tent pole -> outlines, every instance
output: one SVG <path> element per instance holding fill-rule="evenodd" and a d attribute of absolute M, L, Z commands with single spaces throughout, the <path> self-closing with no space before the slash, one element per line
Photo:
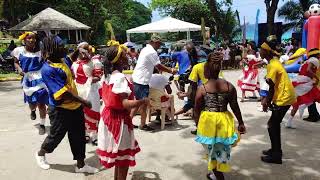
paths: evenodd
<path fill-rule="evenodd" d="M 68 39 L 70 42 L 70 30 L 68 30 Z"/>
<path fill-rule="evenodd" d="M 82 30 L 80 30 L 80 40 L 82 40 Z"/>
<path fill-rule="evenodd" d="M 191 38 L 190 31 L 187 31 L 187 39 L 188 41 L 192 39 Z"/>
<path fill-rule="evenodd" d="M 75 30 L 76 32 L 76 43 L 78 43 L 79 42 L 78 31 L 79 30 Z"/>
<path fill-rule="evenodd" d="M 127 42 L 130 42 L 130 35 L 131 34 L 127 33 Z"/>

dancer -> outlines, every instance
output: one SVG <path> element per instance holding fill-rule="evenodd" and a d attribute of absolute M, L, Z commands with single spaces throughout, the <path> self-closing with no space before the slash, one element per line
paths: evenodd
<path fill-rule="evenodd" d="M 40 116 L 40 120 L 39 133 L 41 135 L 45 134 L 46 103 L 48 105 L 48 95 L 47 88 L 42 78 L 41 74 L 41 70 L 44 62 L 42 58 L 40 49 L 39 42 L 36 37 L 36 34 L 32 32 L 26 32 L 20 36 L 18 40 L 23 40 L 25 46 L 18 47 L 13 50 L 11 54 L 14 59 L 15 63 L 15 67 L 18 71 L 21 76 L 23 76 L 22 83 L 24 94 L 24 101 L 29 104 L 29 107 L 31 111 L 30 117 L 32 121 L 36 119 L 36 109 L 38 106 Z"/>
<path fill-rule="evenodd" d="M 50 168 L 50 166 L 46 160 L 45 155 L 54 151 L 56 147 L 60 144 L 66 133 L 68 133 L 68 138 L 71 149 L 73 155 L 73 159 L 77 161 L 75 169 L 75 173 L 96 173 L 98 170 L 85 164 L 85 152 L 86 148 L 85 143 L 85 123 L 82 105 L 86 107 L 91 107 L 91 103 L 89 101 L 85 100 L 78 96 L 77 90 L 73 80 L 71 70 L 63 60 L 66 53 L 63 43 L 55 36 L 51 36 L 43 39 L 43 47 L 42 51 L 47 61 L 44 65 L 41 72 L 44 81 L 48 87 L 49 97 L 49 104 L 48 112 L 51 124 L 50 131 L 50 135 L 47 136 L 42 145 L 40 150 L 36 154 L 36 160 L 39 167 L 46 170 Z"/>
<path fill-rule="evenodd" d="M 281 127 L 280 125 L 286 113 L 290 107 L 296 100 L 294 88 L 285 69 L 279 60 L 280 54 L 277 50 L 278 45 L 276 36 L 274 35 L 268 37 L 266 42 L 261 45 L 260 54 L 262 59 L 266 59 L 269 63 L 267 66 L 267 71 L 266 82 L 268 83 L 269 87 L 268 97 L 262 100 L 263 109 L 266 113 L 269 107 L 272 112 L 272 114 L 268 122 L 268 130 L 271 143 L 271 149 L 262 152 L 264 156 L 261 157 L 261 160 L 267 163 L 273 163 L 282 164 L 281 134 Z"/>
<path fill-rule="evenodd" d="M 257 97 L 255 93 L 256 90 L 258 90 L 258 76 L 259 72 L 257 68 L 256 67 L 258 60 L 255 55 L 251 54 L 248 54 L 244 60 L 246 65 L 243 68 L 243 73 L 239 80 L 238 81 L 238 85 L 240 88 L 242 92 L 241 102 L 244 102 L 244 100 L 246 97 L 245 95 L 246 91 L 249 91 L 253 93 L 253 98 L 256 99 L 257 99 Z"/>
<path fill-rule="evenodd" d="M 221 69 L 221 62 L 223 58 L 223 54 L 216 52 L 209 54 L 208 61 L 205 65 L 205 69 L 204 73 L 208 81 L 205 85 L 200 86 L 197 91 L 195 101 L 195 121 L 198 127 L 196 141 L 202 144 L 207 148 L 209 157 L 208 161 L 208 170 L 213 171 L 218 180 L 224 180 L 223 172 L 229 172 L 230 168 L 229 161 L 230 163 L 231 148 L 237 141 L 240 138 L 234 126 L 234 116 L 228 111 L 227 106 L 229 104 L 239 123 L 238 130 L 243 135 L 246 131 L 237 100 L 237 93 L 235 87 L 229 82 L 219 78 L 219 73 Z M 210 178 L 208 174 L 208 178 Z"/>
<path fill-rule="evenodd" d="M 133 91 L 133 85 L 129 83 L 124 74 L 121 73 L 124 67 L 128 65 L 128 61 L 126 53 L 127 49 L 124 45 L 120 45 L 116 42 L 112 42 L 108 48 L 102 53 L 106 59 L 104 61 L 105 79 L 102 86 L 102 91 L 103 107 L 101 113 L 101 121 L 99 122 L 98 139 L 98 148 L 97 152 L 101 163 L 105 168 L 111 168 L 115 166 L 114 177 L 115 180 L 124 180 L 126 179 L 129 166 L 135 166 L 135 154 L 141 151 L 136 140 L 135 140 L 133 128 L 132 119 L 130 116 L 130 110 L 142 105 L 146 105 L 150 101 L 146 98 L 141 100 L 134 100 Z"/>
<path fill-rule="evenodd" d="M 78 57 L 76 61 L 72 64 L 72 69 L 75 76 L 75 82 L 77 89 L 79 93 L 79 96 L 91 102 L 92 106 L 91 108 L 85 107 L 83 108 L 84 112 L 85 119 L 86 133 L 86 141 L 90 142 L 94 145 L 98 144 L 97 143 L 97 136 L 98 124 L 100 117 L 100 97 L 99 92 L 100 86 L 99 82 L 101 78 L 102 74 L 102 63 L 97 59 L 92 59 L 91 61 L 92 48 L 87 42 L 83 42 L 79 44 L 77 49 L 75 53 L 78 53 Z"/>
<path fill-rule="evenodd" d="M 299 108 L 300 106 L 300 120 L 302 117 L 304 109 L 315 102 L 320 102 L 320 91 L 318 87 L 317 86 L 319 82 L 319 78 L 317 77 L 316 73 L 319 67 L 319 61 L 320 53 L 319 49 L 315 48 L 309 51 L 308 55 L 308 59 L 301 67 L 298 76 L 294 79 L 292 81 L 294 88 L 295 86 L 295 91 L 297 95 L 297 102 L 293 104 L 293 108 L 291 111 L 291 116 L 290 116 L 286 125 L 287 128 L 295 128 L 292 121 L 293 121 L 295 115 Z"/>

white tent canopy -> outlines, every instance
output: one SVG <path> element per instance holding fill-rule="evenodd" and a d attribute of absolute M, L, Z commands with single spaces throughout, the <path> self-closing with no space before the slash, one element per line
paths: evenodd
<path fill-rule="evenodd" d="M 171 17 L 167 17 L 163 19 L 158 21 L 143 25 L 126 31 L 129 39 L 129 35 L 133 33 L 158 33 L 177 32 L 188 32 L 188 38 L 190 38 L 190 32 L 193 31 L 201 31 L 201 26 L 196 24 L 191 23 L 180 20 Z M 209 30 L 208 26 L 207 28 L 206 26 L 206 30 Z"/>

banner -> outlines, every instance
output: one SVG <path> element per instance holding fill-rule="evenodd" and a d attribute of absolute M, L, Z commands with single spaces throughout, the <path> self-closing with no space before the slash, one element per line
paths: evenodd
<path fill-rule="evenodd" d="M 260 9 L 258 9 L 256 15 L 255 31 L 254 34 L 254 40 L 256 44 L 257 46 L 259 42 L 259 34 L 258 29 L 259 19 L 260 13 Z"/>

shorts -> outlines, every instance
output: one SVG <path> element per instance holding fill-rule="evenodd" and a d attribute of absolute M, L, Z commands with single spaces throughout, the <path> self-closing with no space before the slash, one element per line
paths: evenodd
<path fill-rule="evenodd" d="M 194 106 L 195 105 L 191 102 L 192 101 L 188 99 L 187 103 L 183 106 L 183 111 L 186 112 L 193 108 Z"/>
<path fill-rule="evenodd" d="M 135 83 L 133 83 L 134 87 L 134 93 L 137 100 L 141 100 L 145 98 L 148 98 L 149 94 L 149 85 L 143 85 Z"/>

